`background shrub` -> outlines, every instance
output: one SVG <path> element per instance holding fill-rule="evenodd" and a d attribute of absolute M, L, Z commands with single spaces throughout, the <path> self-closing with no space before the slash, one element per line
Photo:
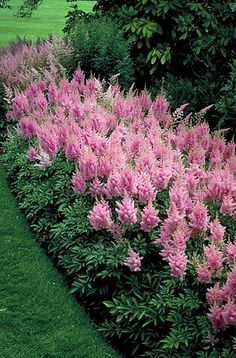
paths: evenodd
<path fill-rule="evenodd" d="M 96 7 L 99 11 L 104 12 L 115 9 L 120 6 L 119 13 L 118 13 L 128 40 L 134 46 L 133 50 L 136 55 L 136 61 L 137 71 L 143 71 L 146 76 L 148 68 L 151 74 L 175 67 L 175 70 L 180 73 L 193 73 L 202 75 L 207 70 L 222 70 L 226 61 L 233 57 L 235 54 L 233 46 L 234 30 L 234 15 L 236 10 L 235 5 L 232 1 L 226 1 L 222 2 L 217 0 L 211 1 L 173 1 L 169 2 L 164 0 L 155 3 L 151 0 L 141 1 L 130 1 L 127 5 L 127 1 L 113 1 L 109 2 L 102 0 L 98 0 Z M 117 17 L 117 12 L 114 12 L 114 16 Z"/>
<path fill-rule="evenodd" d="M 195 111 L 210 104 L 216 105 L 208 118 L 212 127 L 231 128 L 231 137 L 236 128 L 235 121 L 235 81 L 232 68 L 235 57 L 235 29 L 234 25 L 236 8 L 234 2 L 229 0 L 223 2 L 218 0 L 210 1 L 168 1 L 164 0 L 158 1 L 146 0 L 130 1 L 118 0 L 109 1 L 103 0 L 98 0 L 95 6 L 97 14 L 108 13 L 118 19 L 119 25 L 124 32 L 128 42 L 132 45 L 132 54 L 136 70 L 135 77 L 137 86 L 142 89 L 145 84 L 156 92 L 160 90 L 160 81 L 164 76 L 166 94 L 176 102 L 178 96 L 173 96 L 174 90 L 190 100 L 192 107 Z"/>
<path fill-rule="evenodd" d="M 119 74 L 119 83 L 126 89 L 130 87 L 132 83 L 134 70 L 132 62 L 130 58 L 129 47 L 117 25 L 114 21 L 105 18 L 95 19 L 93 18 L 89 20 L 81 19 L 77 21 L 75 26 L 70 32 L 69 37 L 72 48 L 73 56 L 72 55 L 71 72 L 73 72 L 79 65 L 88 77 L 92 73 L 102 79 L 108 80 L 114 75 Z"/>

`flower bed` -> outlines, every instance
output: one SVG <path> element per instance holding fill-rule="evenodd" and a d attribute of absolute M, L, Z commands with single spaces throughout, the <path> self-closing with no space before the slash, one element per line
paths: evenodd
<path fill-rule="evenodd" d="M 230 341 L 235 333 L 236 317 L 236 268 L 235 220 L 236 216 L 236 160 L 234 143 L 226 143 L 220 133 L 210 133 L 209 127 L 203 120 L 206 109 L 195 115 L 184 116 L 185 104 L 171 114 L 168 103 L 162 95 L 152 101 L 147 93 L 123 95 L 115 84 L 104 90 L 102 83 L 92 78 L 86 81 L 82 72 L 76 71 L 71 82 L 64 79 L 58 84 L 54 81 L 33 83 L 24 91 L 14 98 L 11 111 L 7 115 L 8 120 L 19 124 L 6 146 L 6 158 L 9 163 L 9 174 L 22 207 L 36 232 L 62 268 L 66 271 L 73 292 L 77 292 L 101 324 L 100 328 L 109 339 L 121 339 L 133 356 L 157 357 L 189 357 L 194 351 L 197 357 L 226 356 L 234 353 Z"/>

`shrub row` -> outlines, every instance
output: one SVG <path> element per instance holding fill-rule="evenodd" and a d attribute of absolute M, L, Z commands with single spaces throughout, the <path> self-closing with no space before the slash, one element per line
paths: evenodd
<path fill-rule="evenodd" d="M 9 122 L 18 123 L 17 131 L 13 130 L 5 146 L 5 160 L 8 165 L 8 174 L 22 209 L 41 242 L 65 273 L 72 292 L 76 293 L 99 324 L 99 328 L 110 341 L 123 347 L 124 355 L 136 357 L 230 357 L 235 355 L 235 264 L 236 260 L 235 237 L 235 145 L 224 140 L 219 133 L 211 134 L 207 123 L 197 123 L 204 118 L 205 109 L 195 115 L 184 116 L 184 105 L 171 114 L 167 100 L 161 96 L 152 101 L 146 92 L 136 95 L 131 92 L 124 96 L 117 85 L 111 85 L 105 90 L 102 83 L 92 78 L 86 81 L 82 72 L 76 71 L 72 80 L 33 83 L 13 100 L 12 109 L 7 116 Z"/>

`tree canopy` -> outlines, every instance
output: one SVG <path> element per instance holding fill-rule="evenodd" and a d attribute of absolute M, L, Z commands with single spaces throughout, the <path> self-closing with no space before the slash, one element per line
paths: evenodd
<path fill-rule="evenodd" d="M 38 7 L 43 1 L 44 0 L 22 0 L 22 2 L 17 11 L 16 16 L 23 17 L 30 17 L 32 14 Z M 11 0 L 0 0 L 0 8 L 3 8 L 10 7 L 11 3 Z M 75 0 L 66 0 L 64 1 L 70 2 L 77 1 Z"/>

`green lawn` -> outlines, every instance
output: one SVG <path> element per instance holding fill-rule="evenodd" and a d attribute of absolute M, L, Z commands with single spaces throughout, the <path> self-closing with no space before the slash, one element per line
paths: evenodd
<path fill-rule="evenodd" d="M 0 163 L 0 358 L 7 358 L 118 358 L 117 354 L 113 352 L 111 348 L 107 346 L 88 319 L 83 310 L 73 298 L 69 296 L 68 291 L 60 276 L 42 250 L 33 239 L 12 195 L 7 187 L 4 172 Z"/>
<path fill-rule="evenodd" d="M 22 3 L 22 0 L 11 0 L 12 8 L 10 9 L 0 9 L 0 45 L 6 45 L 9 41 L 13 40 L 18 36 L 23 37 L 25 36 L 31 40 L 35 40 L 39 37 L 46 37 L 50 33 L 54 33 L 61 36 L 65 21 L 65 16 L 70 7 L 71 3 L 64 0 L 43 0 L 43 2 L 38 9 L 33 15 L 32 18 L 28 19 L 17 18 L 13 15 L 16 11 L 18 5 Z M 78 4 L 80 9 L 87 12 L 91 11 L 95 2 L 96 1 L 79 1 Z"/>

